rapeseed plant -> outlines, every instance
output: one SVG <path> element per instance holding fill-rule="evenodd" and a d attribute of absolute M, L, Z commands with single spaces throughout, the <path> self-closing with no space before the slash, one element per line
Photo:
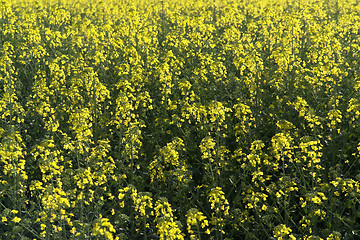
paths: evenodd
<path fill-rule="evenodd" d="M 214 1 L 124 0 L 38 1 L 0 1 L 0 239 L 144 239 L 351 239 L 359 236 L 359 141 L 359 51 L 360 5 L 356 0 L 336 1 L 314 1 L 234 0 Z"/>

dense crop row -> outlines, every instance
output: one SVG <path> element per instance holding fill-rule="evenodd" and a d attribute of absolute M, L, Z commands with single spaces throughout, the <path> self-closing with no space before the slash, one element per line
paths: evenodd
<path fill-rule="evenodd" d="M 298 239 L 354 239 L 360 235 L 360 63 L 360 6 L 357 0 L 308 0 L 270 1 L 234 0 L 156 1 L 60 1 L 5 1 L 0 4 L 0 239 Z"/>

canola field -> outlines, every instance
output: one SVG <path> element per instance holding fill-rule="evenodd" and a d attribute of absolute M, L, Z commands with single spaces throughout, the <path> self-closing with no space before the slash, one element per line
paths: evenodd
<path fill-rule="evenodd" d="M 335 240 L 360 238 L 360 2 L 356 0 L 133 0 L 54 0 L 40 1 L 2 0 L 0 7 L 0 239 L 33 240 L 82 239 L 199 240 L 264 239 Z"/>

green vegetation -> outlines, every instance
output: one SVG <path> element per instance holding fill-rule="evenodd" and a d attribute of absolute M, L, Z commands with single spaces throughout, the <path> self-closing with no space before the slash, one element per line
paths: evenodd
<path fill-rule="evenodd" d="M 0 239 L 204 239 L 224 240 L 235 239 L 322 239 L 326 240 L 355 239 L 360 235 L 360 17 L 360 3 L 354 0 L 324 0 L 254 1 L 250 0 L 140 1 L 60 1 L 2 1 L 0 7 Z"/>

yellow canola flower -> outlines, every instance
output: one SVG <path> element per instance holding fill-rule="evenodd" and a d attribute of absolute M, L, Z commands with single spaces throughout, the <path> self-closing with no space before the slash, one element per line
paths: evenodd
<path fill-rule="evenodd" d="M 156 200 L 154 211 L 155 209 L 155 216 L 156 226 L 161 240 L 174 240 L 179 239 L 177 240 L 182 240 L 184 239 L 184 235 L 181 231 L 181 230 L 179 226 L 175 221 L 176 220 L 173 214 L 173 209 L 171 208 L 171 204 L 168 202 L 166 198 L 162 198 L 157 201 Z"/>
<path fill-rule="evenodd" d="M 195 231 L 199 231 L 200 226 L 202 229 L 206 228 L 209 224 L 208 220 L 207 220 L 206 216 L 203 215 L 203 213 L 194 208 L 192 208 L 187 212 L 186 217 L 187 229 L 191 239 L 195 239 Z M 209 233 L 210 235 L 210 231 L 209 229 L 205 229 L 205 233 Z M 195 226 L 195 228 L 191 228 L 194 226 Z"/>
<path fill-rule="evenodd" d="M 18 213 L 18 210 L 11 210 L 11 213 L 16 214 Z"/>
<path fill-rule="evenodd" d="M 114 239 L 113 235 L 116 231 L 112 224 L 110 223 L 108 218 L 103 218 L 101 214 L 100 214 L 98 219 L 96 220 L 94 226 L 93 224 L 92 232 L 94 236 L 96 236 L 101 235 L 105 237 L 105 239 L 112 240 Z"/>
<path fill-rule="evenodd" d="M 216 142 L 210 137 L 205 137 L 201 142 L 200 146 L 199 146 L 202 153 L 202 159 L 209 159 L 210 161 L 214 161 L 213 158 L 214 155 L 216 154 L 214 148 L 216 144 Z"/>
<path fill-rule="evenodd" d="M 17 217 L 14 217 L 12 220 L 13 222 L 18 223 L 21 221 L 21 218 Z"/>
<path fill-rule="evenodd" d="M 292 231 L 292 229 L 288 227 L 284 224 L 279 224 L 281 225 L 276 226 L 274 231 L 273 232 L 274 237 L 278 239 L 279 240 L 287 239 L 286 238 L 288 235 L 290 238 L 291 239 L 295 239 L 292 237 L 294 236 L 290 234 Z"/>
<path fill-rule="evenodd" d="M 42 223 L 40 226 L 42 231 L 43 230 L 46 228 L 46 225 Z"/>

